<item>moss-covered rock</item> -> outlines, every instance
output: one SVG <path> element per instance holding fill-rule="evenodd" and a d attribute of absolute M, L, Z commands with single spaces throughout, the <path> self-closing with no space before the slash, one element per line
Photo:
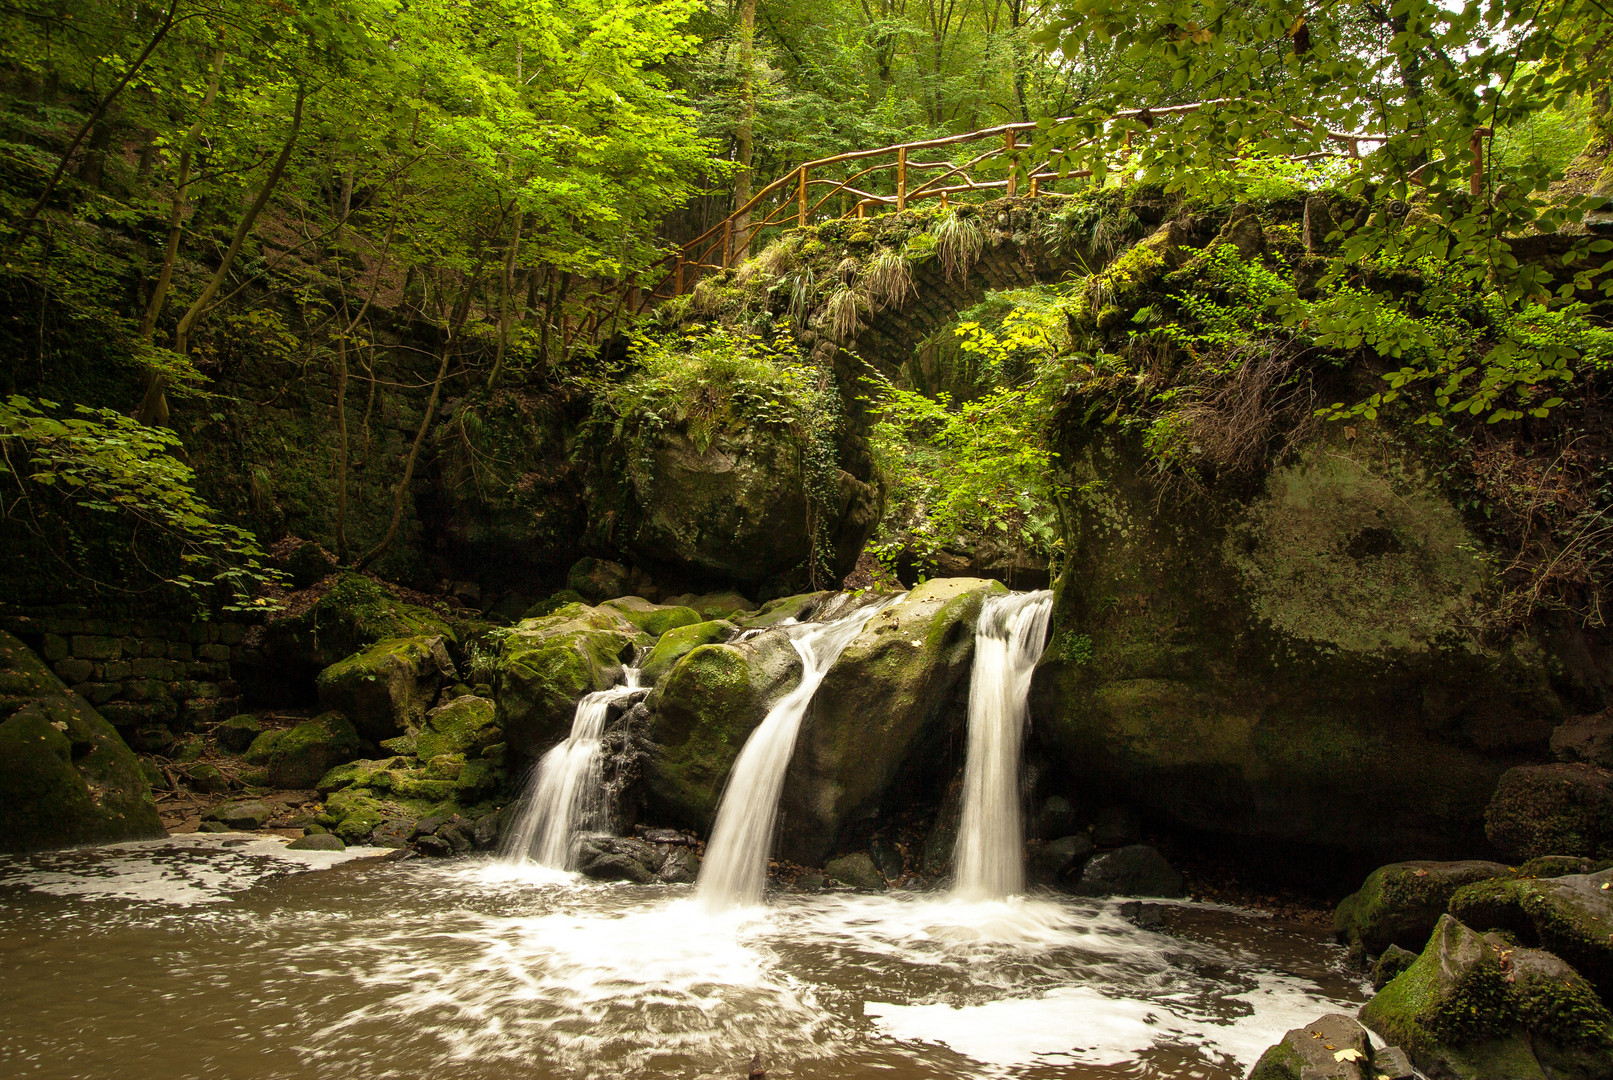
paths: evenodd
<path fill-rule="evenodd" d="M 232 753 L 242 753 L 250 746 L 262 730 L 262 725 L 258 718 L 250 714 L 239 714 L 221 721 L 214 730 L 213 736 L 221 748 Z"/>
<path fill-rule="evenodd" d="M 513 752 L 528 758 L 561 740 L 568 733 L 578 699 L 588 693 L 608 688 L 616 682 L 623 663 L 651 639 L 616 611 L 572 603 L 543 618 L 524 620 L 502 640 L 496 664 L 495 718 Z"/>
<path fill-rule="evenodd" d="M 1191 507 L 1162 502 L 1154 466 L 1138 441 L 1080 427 L 1060 450 L 1068 475 L 1069 564 L 1059 583 L 1050 646 L 1032 685 L 1033 738 L 1084 780 L 1093 799 L 1132 803 L 1171 823 L 1226 834 L 1360 851 L 1381 862 L 1482 851 L 1482 815 L 1511 753 L 1540 750 L 1563 707 L 1551 688 L 1545 652 L 1527 637 L 1492 645 L 1471 630 L 1486 578 L 1480 544 L 1415 452 L 1365 434 L 1351 441 L 1333 432 L 1267 473 L 1257 486 L 1219 484 L 1194 497 Z"/>
<path fill-rule="evenodd" d="M 829 878 L 863 891 L 882 892 L 887 888 L 886 880 L 867 852 L 859 851 L 830 860 L 825 867 L 825 872 Z"/>
<path fill-rule="evenodd" d="M 727 619 L 755 609 L 756 605 L 739 593 L 731 590 L 725 590 L 691 597 L 684 600 L 669 600 L 668 603 L 680 603 L 695 610 L 703 620 L 718 620 Z"/>
<path fill-rule="evenodd" d="M 1343 1014 L 1326 1014 L 1305 1027 L 1289 1030 L 1281 1041 L 1265 1051 L 1249 1074 L 1248 1080 L 1360 1080 L 1373 1074 L 1367 1066 L 1371 1059 L 1371 1047 L 1367 1032 L 1357 1020 Z M 1340 1051 L 1354 1051 L 1354 1056 L 1339 1057 Z"/>
<path fill-rule="evenodd" d="M 627 596 L 603 602 L 600 606 L 615 611 L 641 630 L 653 637 L 659 637 L 667 631 L 696 624 L 701 621 L 700 615 L 690 607 L 671 605 L 657 605 L 636 596 Z"/>
<path fill-rule="evenodd" d="M 1451 896 L 1450 912 L 1469 926 L 1510 932 L 1527 944 L 1537 944 L 1562 958 L 1593 984 L 1604 998 L 1613 1000 L 1613 869 L 1597 873 L 1542 879 L 1494 880 L 1464 887 Z"/>
<path fill-rule="evenodd" d="M 929 748 L 943 747 L 949 733 L 938 726 L 945 706 L 967 678 L 973 653 L 975 624 L 987 595 L 1007 590 L 999 583 L 971 578 L 939 578 L 921 585 L 870 619 L 827 672 L 800 732 L 781 800 L 781 815 L 791 824 L 779 837 L 779 856 L 813 866 L 837 846 L 846 825 L 873 811 L 903 766 L 928 741 Z"/>
<path fill-rule="evenodd" d="M 1605 859 L 1613 857 L 1613 771 L 1585 763 L 1518 766 L 1505 772 L 1485 813 L 1486 835 L 1505 857 L 1522 861 L 1546 855 L 1574 856 Z"/>
<path fill-rule="evenodd" d="M 1373 956 L 1383 952 L 1392 944 L 1419 953 L 1458 888 L 1480 881 L 1511 876 L 1511 871 L 1502 864 L 1480 861 L 1442 862 L 1413 861 L 1382 866 L 1367 877 L 1360 890 L 1343 899 L 1334 912 L 1334 930 L 1344 942 L 1359 943 Z"/>
<path fill-rule="evenodd" d="M 687 653 L 660 681 L 645 703 L 652 714 L 649 734 L 655 745 L 645 771 L 650 818 L 703 833 L 709 830 L 727 774 L 750 732 L 762 721 L 771 705 L 799 681 L 802 662 L 784 634 L 764 634 L 747 641 L 699 646 Z"/>
<path fill-rule="evenodd" d="M 402 602 L 384 585 L 368 577 L 351 573 L 341 575 L 319 600 L 300 614 L 271 621 L 265 629 L 264 651 L 282 678 L 312 678 L 316 673 L 386 638 L 441 637 L 451 644 L 457 642 L 456 633 L 447 620 L 432 611 Z"/>
<path fill-rule="evenodd" d="M 492 700 L 465 694 L 429 712 L 416 735 L 416 754 L 421 761 L 429 761 L 441 755 L 479 755 L 488 748 L 503 741 L 503 734 L 496 722 L 496 707 Z"/>
<path fill-rule="evenodd" d="M 377 742 L 394 736 L 421 722 L 427 709 L 434 703 L 443 684 L 457 680 L 457 672 L 447 650 L 446 638 L 440 635 L 384 639 L 324 669 L 315 681 L 321 707 L 342 712 L 349 718 L 361 736 Z"/>
<path fill-rule="evenodd" d="M 331 711 L 288 729 L 265 731 L 258 735 L 246 752 L 246 762 L 259 768 L 266 783 L 279 788 L 312 788 L 331 768 L 356 758 L 360 751 L 359 737 L 353 724 L 340 712 Z"/>
<path fill-rule="evenodd" d="M 627 568 L 616 562 L 588 556 L 577 560 L 570 569 L 567 578 L 568 590 L 577 594 L 584 602 L 596 604 L 607 599 L 624 596 L 629 590 L 631 575 Z"/>
<path fill-rule="evenodd" d="M 1526 1040 L 1499 952 L 1477 932 L 1448 915 L 1442 917 L 1417 961 L 1398 976 L 1361 1009 L 1360 1019 L 1386 1040 L 1407 1050 L 1423 1072 L 1468 1080 L 1546 1080 Z"/>
<path fill-rule="evenodd" d="M 164 832 L 146 778 L 138 760 L 115 731 L 84 699 L 68 690 L 33 652 L 11 634 L 0 631 L 0 851 L 13 852 L 163 836 Z"/>
<path fill-rule="evenodd" d="M 754 613 L 740 616 L 733 620 L 742 629 L 759 629 L 775 626 L 792 621 L 803 621 L 809 618 L 813 612 L 835 594 L 829 590 L 781 597 L 769 601 Z"/>
<path fill-rule="evenodd" d="M 653 685 L 682 657 L 698 646 L 726 641 L 736 630 L 735 624 L 724 620 L 713 620 L 671 629 L 662 634 L 641 664 L 641 674 L 644 681 Z"/>

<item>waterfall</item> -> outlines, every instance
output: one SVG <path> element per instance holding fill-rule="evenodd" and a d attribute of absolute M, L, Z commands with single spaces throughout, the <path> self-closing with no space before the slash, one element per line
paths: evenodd
<path fill-rule="evenodd" d="M 601 757 L 603 731 L 611 704 L 639 688 L 639 668 L 629 667 L 624 670 L 624 682 L 609 689 L 585 695 L 577 704 L 570 736 L 547 752 L 532 772 L 523 808 L 503 848 L 506 862 L 532 862 L 561 871 L 568 866 L 572 836 L 581 831 L 600 831 L 606 826 Z"/>
<path fill-rule="evenodd" d="M 1024 890 L 1023 843 L 1020 815 L 1019 764 L 1022 737 L 1028 714 L 1028 696 L 1032 673 L 1043 650 L 1052 603 L 1051 591 L 990 596 L 984 603 L 977 626 L 968 709 L 968 739 L 961 817 L 954 858 L 955 867 L 954 894 L 967 899 L 999 899 Z"/>
<path fill-rule="evenodd" d="M 788 635 L 804 666 L 799 685 L 775 704 L 747 740 L 731 770 L 698 880 L 698 894 L 708 912 L 761 902 L 780 795 L 800 725 L 815 692 L 834 662 L 874 615 L 900 598 L 896 597 L 861 607 L 830 622 L 782 625 L 777 628 Z"/>

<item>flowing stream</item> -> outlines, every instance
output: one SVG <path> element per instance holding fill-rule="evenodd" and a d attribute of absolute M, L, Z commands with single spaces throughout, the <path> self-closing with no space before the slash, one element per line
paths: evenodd
<path fill-rule="evenodd" d="M 376 851 L 290 852 L 281 838 L 207 834 L 0 859 L 0 1075 L 35 1080 L 421 1080 L 741 1080 L 759 1051 L 771 1080 L 1220 1080 L 1243 1077 L 1267 1044 L 1329 1010 L 1353 1012 L 1365 995 L 1324 930 L 1201 904 L 1162 903 L 1141 919 L 1120 902 L 1064 899 L 969 902 L 947 894 L 784 894 L 768 905 L 709 914 L 689 886 L 606 884 L 539 867 L 485 859 L 373 861 Z"/>
<path fill-rule="evenodd" d="M 955 850 L 955 895 L 972 900 L 1002 899 L 1024 891 L 1024 882 L 1019 775 L 1021 744 L 1027 718 L 1030 680 L 1044 648 L 1053 594 L 1046 590 L 987 597 L 977 624 L 967 717 L 968 737 L 961 816 Z"/>
<path fill-rule="evenodd" d="M 895 597 L 863 606 L 828 622 L 780 626 L 801 658 L 803 667 L 800 684 L 772 707 L 760 725 L 750 735 L 730 771 L 697 883 L 702 904 L 711 912 L 761 903 L 779 798 L 802 719 L 828 669 L 874 615 L 900 598 Z"/>
<path fill-rule="evenodd" d="M 577 704 L 569 737 L 549 750 L 533 769 L 520 814 L 502 847 L 506 860 L 518 863 L 528 861 L 556 870 L 568 869 L 573 837 L 582 832 L 603 830 L 606 826 L 601 755 L 603 732 L 611 704 L 639 688 L 639 668 L 630 666 L 624 670 L 624 682 L 609 689 L 585 695 Z"/>

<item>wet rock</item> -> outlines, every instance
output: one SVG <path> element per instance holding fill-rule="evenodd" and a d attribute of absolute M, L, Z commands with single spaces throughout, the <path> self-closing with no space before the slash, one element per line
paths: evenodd
<path fill-rule="evenodd" d="M 1341 940 L 1351 944 L 1359 942 L 1369 954 L 1376 955 L 1393 945 L 1419 953 L 1458 888 L 1477 882 L 1511 875 L 1509 868 L 1498 863 L 1474 860 L 1453 862 L 1414 861 L 1386 865 L 1370 873 L 1359 890 L 1344 899 L 1334 911 L 1334 927 Z"/>
<path fill-rule="evenodd" d="M 644 884 L 653 882 L 669 856 L 659 846 L 631 837 L 587 836 L 579 841 L 575 850 L 576 869 L 585 876 L 598 880 L 631 882 Z"/>
<path fill-rule="evenodd" d="M 825 871 L 830 878 L 851 886 L 861 891 L 883 892 L 886 888 L 886 881 L 867 852 L 857 852 L 828 861 Z"/>
<path fill-rule="evenodd" d="M 754 610 L 757 606 L 740 593 L 730 590 L 726 590 L 691 597 L 682 600 L 672 599 L 667 603 L 680 603 L 695 610 L 703 620 L 727 620 L 734 616 Z"/>
<path fill-rule="evenodd" d="M 259 767 L 267 784 L 281 788 L 312 788 L 332 768 L 356 759 L 360 751 L 359 737 L 352 724 L 339 712 L 331 711 L 289 729 L 265 731 L 259 734 L 245 753 L 246 763 Z"/>
<path fill-rule="evenodd" d="M 666 884 L 693 884 L 698 876 L 700 859 L 689 847 L 678 845 L 663 845 L 665 859 L 655 874 L 655 881 Z"/>
<path fill-rule="evenodd" d="M 1127 895 L 1175 898 L 1185 896 L 1184 880 L 1152 846 L 1137 844 L 1098 854 L 1088 861 L 1074 890 L 1076 895 L 1089 896 Z"/>
<path fill-rule="evenodd" d="M 1595 986 L 1604 998 L 1613 998 L 1613 869 L 1592 874 L 1563 876 L 1558 878 L 1494 880 L 1463 887 L 1452 896 L 1449 907 L 1452 916 L 1471 926 L 1510 932 L 1526 943 L 1538 944 L 1566 961 Z"/>
<path fill-rule="evenodd" d="M 1038 812 L 1035 822 L 1035 833 L 1037 837 L 1046 840 L 1069 836 L 1076 832 L 1078 825 L 1075 810 L 1068 800 L 1060 796 L 1054 795 L 1044 800 Z"/>
<path fill-rule="evenodd" d="M 1591 874 L 1609 868 L 1613 862 L 1574 856 L 1554 856 L 1538 857 L 1518 866 L 1514 872 L 1514 876 L 1522 878 L 1553 878 L 1576 874 Z"/>
<path fill-rule="evenodd" d="M 815 872 L 808 871 L 797 876 L 793 885 L 794 891 L 810 893 L 820 892 L 828 886 L 828 879 L 825 875 Z"/>
<path fill-rule="evenodd" d="M 1283 1039 L 1264 1053 L 1249 1074 L 1248 1080 L 1368 1080 L 1375 1075 L 1368 1067 L 1371 1060 L 1370 1040 L 1367 1032 L 1357 1020 L 1344 1014 L 1334 1013 L 1325 1015 L 1304 1027 L 1290 1030 Z"/>
<path fill-rule="evenodd" d="M 1415 1080 L 1415 1070 L 1409 1056 L 1401 1047 L 1389 1046 L 1374 1050 L 1372 1060 L 1372 1074 L 1376 1080 Z"/>
<path fill-rule="evenodd" d="M 203 763 L 197 763 L 189 766 L 185 771 L 187 785 L 191 790 L 202 793 L 217 794 L 228 790 L 229 782 L 222 772 L 214 765 Z"/>
<path fill-rule="evenodd" d="M 702 621 L 700 615 L 691 608 L 680 606 L 671 606 L 654 604 L 638 596 L 627 596 L 602 602 L 599 606 L 617 612 L 639 629 L 653 637 L 659 637 L 668 631 L 697 624 Z"/>
<path fill-rule="evenodd" d="M 203 817 L 203 822 L 219 822 L 228 828 L 242 830 L 255 830 L 261 828 L 273 815 L 272 808 L 260 801 L 247 801 L 227 803 L 216 807 Z"/>
<path fill-rule="evenodd" d="M 1505 772 L 1485 813 L 1486 833 L 1492 843 L 1506 858 L 1521 861 L 1544 855 L 1564 855 L 1613 859 L 1613 771 L 1590 764 L 1562 764 L 1519 766 Z"/>
<path fill-rule="evenodd" d="M 641 664 L 641 674 L 645 683 L 653 685 L 683 656 L 701 645 L 724 642 L 732 637 L 736 629 L 733 623 L 723 620 L 696 623 L 671 629 L 662 634 Z"/>
<path fill-rule="evenodd" d="M 1099 812 L 1093 831 L 1093 838 L 1098 847 L 1118 847 L 1139 843 L 1142 837 L 1141 823 L 1135 811 L 1125 806 L 1109 806 Z"/>
<path fill-rule="evenodd" d="M 447 650 L 447 639 L 440 635 L 385 639 L 324 669 L 315 680 L 321 706 L 347 715 L 361 736 L 377 743 L 419 725 L 436 700 L 443 685 L 458 680 L 457 672 Z"/>
<path fill-rule="evenodd" d="M 870 839 L 868 852 L 875 865 L 887 882 L 894 882 L 903 877 L 905 867 L 903 853 L 897 844 L 885 837 L 876 835 Z"/>
<path fill-rule="evenodd" d="M 647 842 L 660 845 L 689 846 L 692 842 L 688 835 L 677 830 L 664 828 L 640 828 L 636 835 Z"/>
<path fill-rule="evenodd" d="M 763 604 L 761 608 L 751 614 L 737 616 L 732 620 L 743 629 L 761 629 L 789 622 L 807 621 L 818 608 L 836 594 L 828 591 L 815 592 L 778 597 Z"/>
<path fill-rule="evenodd" d="M 1380 990 L 1416 961 L 1418 954 L 1395 944 L 1390 944 L 1377 959 L 1372 969 L 1372 982 L 1375 990 Z"/>
<path fill-rule="evenodd" d="M 568 572 L 567 587 L 581 596 L 586 602 L 596 604 L 610 598 L 624 596 L 629 590 L 630 573 L 626 567 L 618 563 L 592 557 L 583 557 L 575 562 Z"/>
<path fill-rule="evenodd" d="M 302 826 L 305 835 L 325 835 L 330 834 L 330 830 L 315 821 Z"/>
<path fill-rule="evenodd" d="M 415 832 L 417 822 L 413 819 L 405 818 L 391 818 L 383 821 L 370 832 L 369 841 L 371 846 L 395 848 L 401 848 L 409 845 L 409 839 Z M 338 835 L 345 835 L 344 830 L 338 825 Z"/>
<path fill-rule="evenodd" d="M 920 868 L 923 876 L 933 881 L 939 879 L 949 871 L 954 854 L 961 817 L 962 781 L 960 773 L 949 786 L 925 839 Z"/>
<path fill-rule="evenodd" d="M 1141 928 L 1155 930 L 1163 928 L 1167 922 L 1165 908 L 1158 904 L 1147 904 L 1136 901 L 1122 903 L 1119 908 L 1121 916 Z"/>
<path fill-rule="evenodd" d="M 800 679 L 801 662 L 791 643 L 782 634 L 764 634 L 749 640 L 695 647 L 669 670 L 644 702 L 650 715 L 649 738 L 655 746 L 644 767 L 648 817 L 704 833 L 710 829 L 724 781 L 744 742 L 775 701 L 789 691 Z"/>
<path fill-rule="evenodd" d="M 482 816 L 477 819 L 472 829 L 471 835 L 474 848 L 481 851 L 492 850 L 497 846 L 500 834 L 501 814 L 497 812 Z"/>
<path fill-rule="evenodd" d="M 781 857 L 809 865 L 816 864 L 840 842 L 844 827 L 872 812 L 909 759 L 923 747 L 943 745 L 946 735 L 940 724 L 947 704 L 967 677 L 973 656 L 975 624 L 987 596 L 1006 591 L 999 583 L 969 578 L 942 578 L 923 583 L 869 620 L 828 671 L 813 701 L 810 718 L 800 732 L 781 797 L 780 812 L 791 826 L 781 834 L 777 850 Z"/>
<path fill-rule="evenodd" d="M 495 721 L 495 703 L 490 699 L 473 695 L 458 696 L 428 713 L 421 727 L 415 734 L 415 755 L 424 762 L 442 755 L 479 755 L 489 747 L 503 741 L 503 733 Z"/>
<path fill-rule="evenodd" d="M 214 737 L 221 748 L 231 753 L 242 753 L 249 747 L 263 729 L 258 717 L 248 714 L 239 714 L 220 722 L 214 730 Z"/>
<path fill-rule="evenodd" d="M 345 851 L 346 845 L 339 837 L 326 833 L 316 833 L 306 835 L 287 844 L 285 849 L 292 850 Z"/>
<path fill-rule="evenodd" d="M 412 844 L 415 849 L 426 855 L 436 857 L 448 857 L 455 853 L 453 848 L 447 839 L 433 835 L 418 837 Z"/>
<path fill-rule="evenodd" d="M 1613 708 L 1596 714 L 1573 717 L 1553 731 L 1550 741 L 1551 750 L 1559 761 L 1571 763 L 1579 762 L 1606 768 L 1613 768 Z"/>
<path fill-rule="evenodd" d="M 1095 848 L 1092 842 L 1084 833 L 1060 837 L 1042 844 L 1033 851 L 1027 863 L 1028 876 L 1032 883 L 1068 891 L 1079 881 L 1081 869 Z"/>
<path fill-rule="evenodd" d="M 225 833 L 231 831 L 228 825 L 218 821 L 211 821 L 203 820 L 198 824 L 196 832 L 201 833 Z"/>
<path fill-rule="evenodd" d="M 631 659 L 638 644 L 648 644 L 650 639 L 616 611 L 571 603 L 542 618 L 524 620 L 502 640 L 497 660 L 496 721 L 513 751 L 523 759 L 535 756 L 566 737 L 570 729 L 577 701 L 587 693 L 607 689 L 617 681 L 624 659 Z"/>

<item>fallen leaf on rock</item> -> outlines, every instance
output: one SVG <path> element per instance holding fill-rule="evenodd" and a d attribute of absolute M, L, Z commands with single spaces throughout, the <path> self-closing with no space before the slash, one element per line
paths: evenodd
<path fill-rule="evenodd" d="M 1363 1056 L 1362 1052 L 1353 1048 L 1347 1048 L 1334 1053 L 1335 1061 L 1340 1062 L 1353 1062 L 1361 1060 Z"/>

